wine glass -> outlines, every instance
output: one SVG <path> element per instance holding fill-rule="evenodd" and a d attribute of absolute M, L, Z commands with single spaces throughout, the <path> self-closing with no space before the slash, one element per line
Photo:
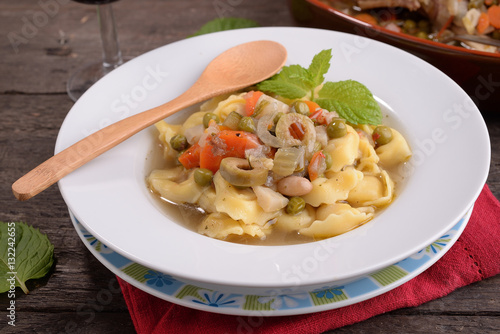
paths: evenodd
<path fill-rule="evenodd" d="M 103 51 L 103 57 L 102 61 L 90 64 L 83 67 L 76 71 L 69 79 L 67 85 L 67 93 L 74 102 L 92 85 L 101 78 L 123 63 L 123 59 L 118 42 L 113 13 L 111 3 L 119 0 L 72 0 L 80 3 L 97 5 L 97 11 Z"/>

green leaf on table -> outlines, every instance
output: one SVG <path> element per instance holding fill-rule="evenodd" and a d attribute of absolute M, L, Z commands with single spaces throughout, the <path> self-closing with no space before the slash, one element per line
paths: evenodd
<path fill-rule="evenodd" d="M 260 25 L 254 21 L 249 19 L 239 18 L 218 18 L 204 24 L 198 31 L 190 36 L 192 37 L 221 31 L 237 29 L 258 27 Z"/>
<path fill-rule="evenodd" d="M 315 100 L 321 107 L 330 111 L 335 111 L 343 118 L 353 124 L 368 124 L 377 125 L 382 123 L 382 116 L 380 107 L 367 87 L 356 81 L 350 80 L 335 82 L 326 82 L 318 93 L 318 96 Z"/>
<path fill-rule="evenodd" d="M 0 222 L 0 293 L 9 291 L 11 284 L 21 288 L 26 294 L 29 292 L 25 284 L 27 280 L 42 278 L 50 271 L 54 261 L 53 255 L 54 247 L 50 242 L 47 237 L 38 230 L 22 222 Z"/>

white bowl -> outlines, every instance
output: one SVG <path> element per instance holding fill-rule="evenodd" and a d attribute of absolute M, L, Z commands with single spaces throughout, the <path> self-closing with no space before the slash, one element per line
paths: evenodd
<path fill-rule="evenodd" d="M 361 37 L 337 32 L 302 28 L 254 28 L 216 33 L 183 40 L 154 50 L 132 60 L 106 76 L 81 97 L 70 111 L 61 128 L 56 145 L 56 153 L 94 131 L 120 119 L 163 103 L 179 95 L 194 82 L 211 59 L 232 46 L 249 41 L 266 39 L 281 42 L 288 50 L 288 64 L 300 64 L 307 67 L 315 54 L 324 49 L 333 48 L 333 59 L 326 81 L 353 79 L 365 84 L 380 101 L 389 122 L 404 134 L 413 150 L 414 156 L 402 171 L 406 181 L 394 202 L 383 212 L 367 224 L 343 235 L 313 243 L 282 246 L 250 246 L 215 240 L 195 233 L 182 226 L 173 215 L 166 215 L 151 197 L 145 184 L 151 153 L 156 145 L 154 129 L 145 130 L 72 173 L 59 182 L 61 192 L 70 210 L 91 234 L 118 253 L 135 262 L 188 282 L 199 283 L 206 287 L 229 287 L 250 293 L 287 289 L 307 290 L 333 283 L 342 283 L 386 267 L 410 256 L 438 239 L 463 217 L 478 196 L 487 177 L 490 158 L 490 146 L 487 130 L 479 111 L 464 91 L 443 73 L 420 59 L 388 45 Z M 169 121 L 176 121 L 187 115 L 181 113 Z"/>

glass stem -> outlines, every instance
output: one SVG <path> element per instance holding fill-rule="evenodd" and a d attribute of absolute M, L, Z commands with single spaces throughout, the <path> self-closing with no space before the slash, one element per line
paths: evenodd
<path fill-rule="evenodd" d="M 105 74 L 109 72 L 122 64 L 123 61 L 119 45 L 115 25 L 115 21 L 111 4 L 106 4 L 104 5 L 98 5 L 97 8 L 103 51 L 103 68 Z"/>

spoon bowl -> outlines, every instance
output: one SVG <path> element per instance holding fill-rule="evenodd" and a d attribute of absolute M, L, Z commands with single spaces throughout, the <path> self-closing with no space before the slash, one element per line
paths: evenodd
<path fill-rule="evenodd" d="M 12 186 L 15 197 L 20 200 L 27 200 L 41 192 L 71 172 L 122 142 L 138 132 L 171 115 L 185 108 L 213 97 L 241 89 L 250 86 L 266 79 L 277 73 L 285 64 L 287 57 L 287 51 L 281 44 L 271 41 L 261 40 L 238 45 L 224 52 L 210 62 L 197 81 L 185 92 L 173 100 L 110 125 L 90 135 L 50 158 L 17 180 Z"/>

